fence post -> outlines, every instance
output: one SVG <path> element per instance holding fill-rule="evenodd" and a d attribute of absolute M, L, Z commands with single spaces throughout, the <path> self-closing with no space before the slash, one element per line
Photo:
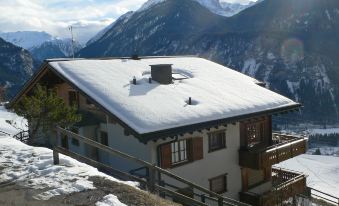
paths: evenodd
<path fill-rule="evenodd" d="M 148 168 L 149 172 L 148 181 L 148 188 L 151 193 L 154 193 L 155 189 L 156 173 L 155 168 L 154 170 L 154 166 L 149 166 Z"/>
<path fill-rule="evenodd" d="M 59 154 L 56 150 L 56 148 L 54 148 L 53 151 L 53 157 L 54 165 L 58 165 L 59 163 Z"/>
<path fill-rule="evenodd" d="M 61 134 L 60 135 L 60 131 L 57 127 L 56 129 L 57 133 L 56 137 L 56 141 L 55 145 L 53 149 L 53 161 L 55 165 L 59 164 L 60 160 L 59 162 L 59 153 L 57 152 L 55 147 L 59 145 L 60 136 Z"/>
<path fill-rule="evenodd" d="M 205 203 L 206 201 L 206 199 L 205 194 L 201 194 L 201 202 Z"/>
<path fill-rule="evenodd" d="M 218 206 L 223 206 L 223 198 L 218 198 Z"/>

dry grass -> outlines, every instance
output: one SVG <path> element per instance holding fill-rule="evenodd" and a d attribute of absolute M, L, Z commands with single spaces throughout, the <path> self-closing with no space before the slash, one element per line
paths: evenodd
<path fill-rule="evenodd" d="M 112 194 L 118 197 L 119 201 L 129 206 L 179 206 L 179 204 L 173 202 L 162 198 L 156 195 L 150 193 L 146 191 L 140 190 L 128 185 L 115 182 L 106 179 L 101 177 L 90 177 L 89 180 L 93 182 L 95 187 L 98 189 L 94 190 L 91 190 L 78 193 L 74 193 L 66 196 L 63 200 L 63 204 L 78 205 L 95 205 L 95 203 L 101 200 L 105 195 Z"/>

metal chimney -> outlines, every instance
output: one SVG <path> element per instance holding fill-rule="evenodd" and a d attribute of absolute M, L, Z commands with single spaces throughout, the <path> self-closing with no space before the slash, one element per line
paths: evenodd
<path fill-rule="evenodd" d="M 171 84 L 172 82 L 172 64 L 159 64 L 155 65 L 150 65 L 151 67 L 151 76 L 152 80 L 156 81 L 161 84 Z"/>

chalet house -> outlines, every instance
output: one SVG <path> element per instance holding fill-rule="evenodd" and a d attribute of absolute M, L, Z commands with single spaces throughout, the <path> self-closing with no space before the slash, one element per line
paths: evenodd
<path fill-rule="evenodd" d="M 198 57 L 144 57 L 139 58 L 77 59 L 58 59 L 46 60 L 39 71 L 13 100 L 10 105 L 18 104 L 25 93 L 29 95 L 33 87 L 38 83 L 57 88 L 58 95 L 69 105 L 76 105 L 83 118 L 72 130 L 78 134 L 161 167 L 217 193 L 255 205 L 275 205 L 277 199 L 284 200 L 304 191 L 306 182 L 305 176 L 271 166 L 275 164 L 303 153 L 306 149 L 306 139 L 302 137 L 272 133 L 272 115 L 278 115 L 299 109 L 299 104 L 266 88 L 257 80 L 213 62 Z M 111 157 L 106 153 L 92 148 L 73 138 L 63 137 L 59 142 L 55 142 L 55 134 L 51 131 L 46 140 L 48 144 L 60 144 L 65 148 L 103 163 L 108 164 L 125 171 L 133 171 L 138 167 L 121 159 Z M 173 183 L 165 181 L 169 185 Z"/>

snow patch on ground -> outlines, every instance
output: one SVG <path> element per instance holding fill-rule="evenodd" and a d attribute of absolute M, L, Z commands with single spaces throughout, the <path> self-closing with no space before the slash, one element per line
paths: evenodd
<path fill-rule="evenodd" d="M 304 154 L 283 162 L 277 165 L 279 167 L 286 168 L 291 170 L 298 171 L 304 173 L 308 175 L 307 180 L 307 185 L 313 188 L 324 192 L 334 196 L 339 197 L 339 157 L 326 156 L 318 155 L 312 155 Z"/>
<path fill-rule="evenodd" d="M 100 172 L 95 168 L 77 161 L 69 157 L 60 154 L 60 165 L 53 165 L 53 154 L 52 150 L 46 148 L 29 146 L 9 136 L 0 135 L 0 183 L 6 183 L 13 182 L 19 185 L 35 189 L 42 189 L 45 191 L 33 197 L 42 200 L 47 200 L 55 196 L 63 194 L 69 194 L 75 192 L 79 192 L 84 190 L 95 189 L 92 182 L 87 179 L 91 176 L 101 176 L 110 180 L 130 185 L 136 187 L 137 183 L 128 181 L 124 182 Z M 12 120 L 19 125 L 27 121 L 13 113 L 7 111 L 2 107 L 0 107 L 0 127 L 3 132 L 13 134 L 19 131 L 18 130 L 6 122 L 7 119 Z"/>
<path fill-rule="evenodd" d="M 97 206 L 126 206 L 125 204 L 121 203 L 115 195 L 110 194 L 106 196 L 105 196 L 102 201 L 97 202 L 96 205 Z"/>
<path fill-rule="evenodd" d="M 23 130 L 27 130 L 27 121 L 23 118 L 17 115 L 7 111 L 4 107 L 5 106 L 0 106 L 0 137 L 5 134 L 1 132 L 5 132 L 11 135 L 12 136 L 18 133 Z"/>

